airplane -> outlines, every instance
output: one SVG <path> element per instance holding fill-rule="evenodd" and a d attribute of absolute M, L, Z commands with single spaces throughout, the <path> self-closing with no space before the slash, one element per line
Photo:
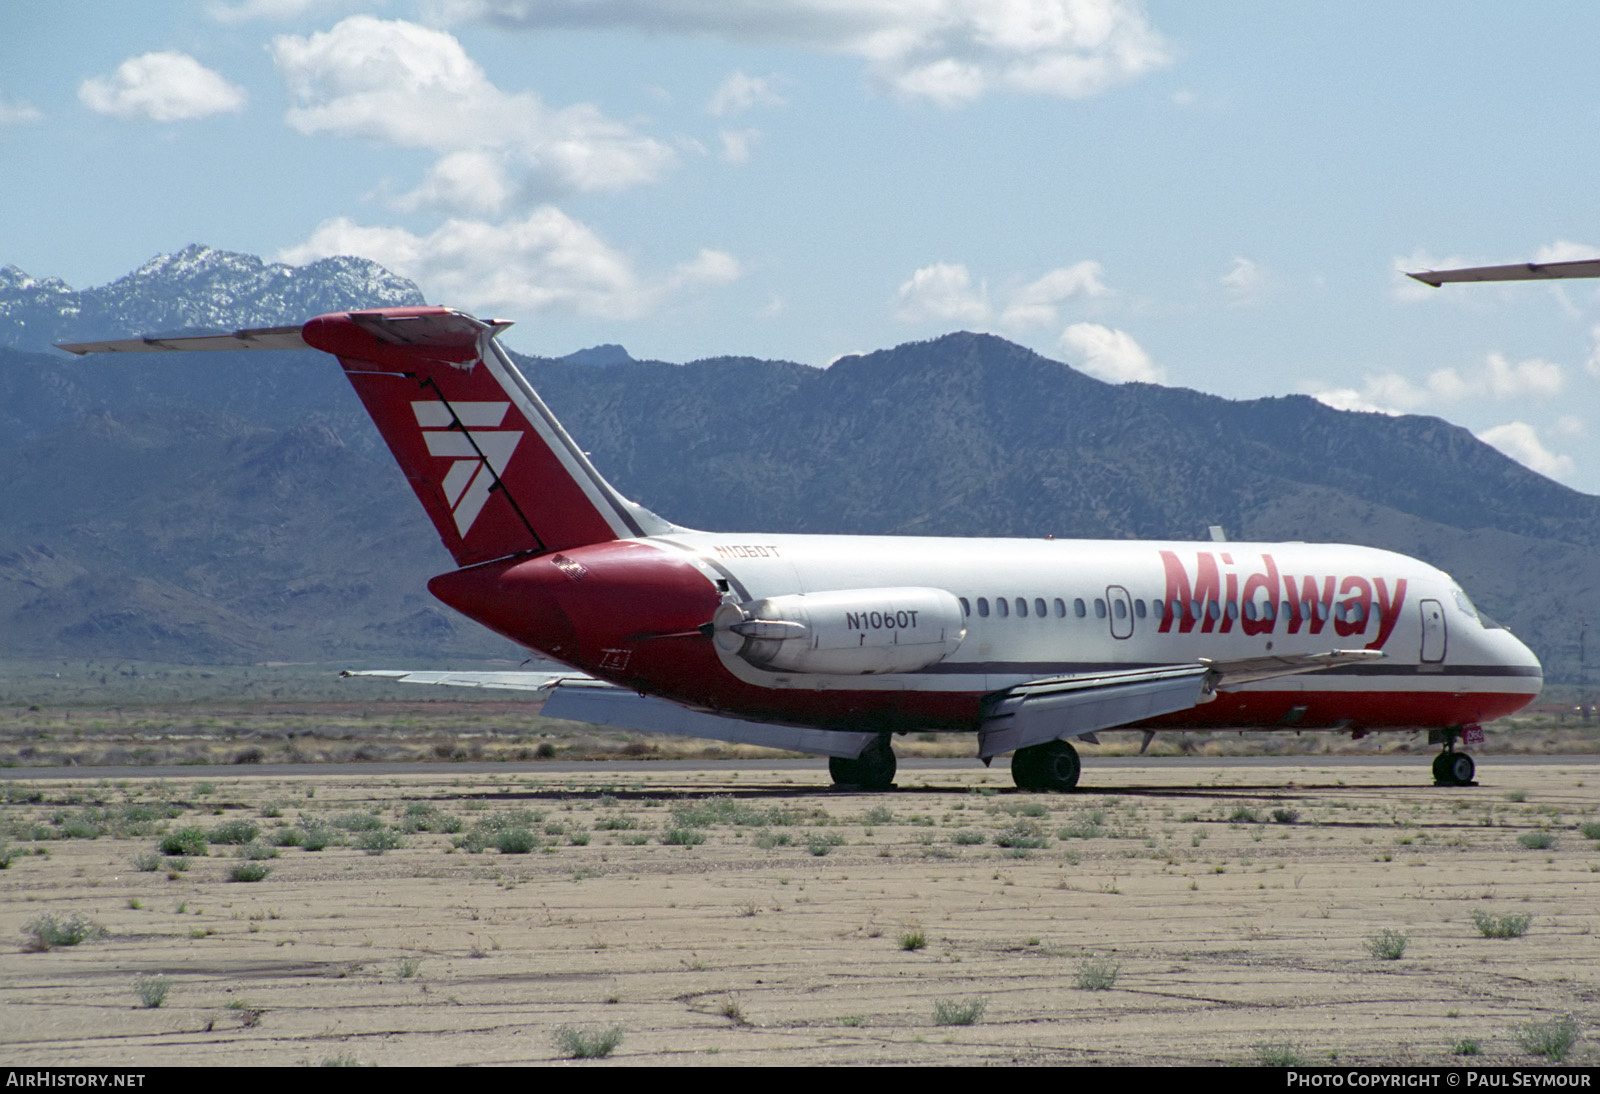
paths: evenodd
<path fill-rule="evenodd" d="M 1431 767 L 1436 785 L 1474 786 L 1475 760 L 1457 744 L 1482 743 L 1482 724 L 1526 707 L 1543 687 L 1540 662 L 1515 636 L 1478 611 L 1451 576 L 1413 557 L 1354 545 L 1228 542 L 1217 528 L 1209 541 L 1118 541 L 716 533 L 682 528 L 618 494 L 564 429 L 497 340 L 509 324 L 438 306 L 327 313 L 299 326 L 61 345 L 71 353 L 314 348 L 336 356 L 459 568 L 428 582 L 438 600 L 564 669 L 514 672 L 356 672 L 400 681 L 528 691 L 549 718 L 761 745 L 827 757 L 833 782 L 844 788 L 890 789 L 897 769 L 891 735 L 925 731 L 973 734 L 984 764 L 1009 751 L 1015 785 L 1029 791 L 1072 791 L 1082 770 L 1074 744 L 1115 728 L 1144 732 L 1213 728 L 1348 732 L 1423 730 L 1442 747 Z"/>

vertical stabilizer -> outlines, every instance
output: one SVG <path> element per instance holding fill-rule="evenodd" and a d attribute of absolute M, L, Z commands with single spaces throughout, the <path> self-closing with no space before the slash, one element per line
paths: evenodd
<path fill-rule="evenodd" d="M 557 550 L 670 530 L 670 525 L 618 495 L 601 477 L 495 341 L 495 334 L 509 324 L 487 323 L 448 308 L 426 307 L 338 313 L 312 319 L 301 331 L 305 343 L 337 357 L 458 565 L 465 566 L 517 554 Z"/>

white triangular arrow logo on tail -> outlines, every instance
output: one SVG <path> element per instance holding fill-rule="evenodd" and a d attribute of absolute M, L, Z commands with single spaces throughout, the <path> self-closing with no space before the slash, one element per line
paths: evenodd
<path fill-rule="evenodd" d="M 498 429 L 511 405 L 507 402 L 463 402 L 451 404 L 431 400 L 413 402 L 412 406 L 430 455 L 454 460 L 440 485 L 451 508 L 459 535 L 464 539 L 487 501 L 495 477 L 503 475 L 511 457 L 523 436 L 523 431 Z"/>

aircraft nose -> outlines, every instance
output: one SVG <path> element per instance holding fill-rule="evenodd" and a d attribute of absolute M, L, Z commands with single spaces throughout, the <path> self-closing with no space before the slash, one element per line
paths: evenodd
<path fill-rule="evenodd" d="M 1517 673 L 1529 694 L 1530 703 L 1543 688 L 1543 675 L 1542 666 L 1538 658 L 1530 648 L 1508 630 L 1486 632 L 1497 640 L 1494 651 L 1496 663 Z"/>

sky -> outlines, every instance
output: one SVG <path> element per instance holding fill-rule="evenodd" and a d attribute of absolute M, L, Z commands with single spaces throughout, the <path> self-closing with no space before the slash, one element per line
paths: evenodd
<path fill-rule="evenodd" d="M 605 342 L 663 361 L 736 354 L 814 364 L 962 329 L 992 332 L 1113 382 L 1152 381 L 1241 399 L 1307 393 L 1339 408 L 1442 416 L 1530 467 L 1589 494 L 1600 492 L 1600 281 L 1420 287 L 1399 270 L 1600 256 L 1600 6 L 1585 2 L 1180 3 L 1172 0 L 123 0 L 7 5 L 0 24 L 0 263 L 86 289 L 194 242 L 298 265 L 334 254 L 360 254 L 416 281 L 430 301 L 516 321 L 508 345 L 549 357 Z"/>

